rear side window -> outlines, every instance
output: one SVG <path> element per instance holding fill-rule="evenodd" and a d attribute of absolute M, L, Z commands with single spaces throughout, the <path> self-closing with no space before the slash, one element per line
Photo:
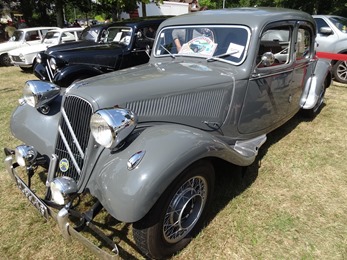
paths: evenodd
<path fill-rule="evenodd" d="M 289 63 L 290 59 L 289 52 L 290 54 L 291 45 L 292 31 L 292 27 L 288 25 L 285 26 L 281 25 L 282 26 L 273 27 L 266 29 L 263 33 L 261 37 L 257 59 L 257 64 L 259 64 L 259 67 L 263 67 L 260 63 L 263 55 L 270 52 L 274 54 L 275 60 L 271 66 L 276 66 Z"/>

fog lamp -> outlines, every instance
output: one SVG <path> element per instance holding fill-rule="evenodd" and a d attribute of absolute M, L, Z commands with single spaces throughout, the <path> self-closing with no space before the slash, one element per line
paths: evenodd
<path fill-rule="evenodd" d="M 37 151 L 33 149 L 35 148 L 33 146 L 22 145 L 18 146 L 17 146 L 15 150 L 15 158 L 17 162 L 20 166 L 28 166 L 32 164 L 35 160 L 37 156 Z"/>
<path fill-rule="evenodd" d="M 74 179 L 70 178 L 72 177 L 62 176 L 64 177 L 59 177 L 53 180 L 50 184 L 52 199 L 56 204 L 60 205 L 64 205 L 68 203 L 71 199 L 72 195 L 76 194 L 77 192 L 77 184 Z"/>

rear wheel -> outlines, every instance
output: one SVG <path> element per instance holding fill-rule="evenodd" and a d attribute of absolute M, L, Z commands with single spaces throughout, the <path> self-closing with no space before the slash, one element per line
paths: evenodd
<path fill-rule="evenodd" d="M 0 56 L 0 64 L 4 66 L 11 66 L 12 64 L 11 65 L 11 60 L 9 56 L 7 55 L 9 54 L 4 54 Z"/>
<path fill-rule="evenodd" d="M 347 83 L 347 61 L 338 61 L 333 67 L 333 72 L 335 80 L 341 83 Z"/>
<path fill-rule="evenodd" d="M 184 248 L 199 231 L 203 226 L 207 211 L 212 199 L 215 178 L 213 166 L 208 162 L 199 162 L 189 167 L 183 172 L 179 176 L 168 188 L 162 195 L 158 201 L 148 214 L 141 220 L 133 224 L 133 232 L 134 238 L 139 249 L 149 257 L 156 258 L 164 258 L 169 257 Z"/>

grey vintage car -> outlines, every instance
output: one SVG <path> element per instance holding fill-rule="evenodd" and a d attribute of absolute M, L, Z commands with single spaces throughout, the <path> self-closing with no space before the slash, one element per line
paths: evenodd
<path fill-rule="evenodd" d="M 283 124 L 300 111 L 313 117 L 320 111 L 326 89 L 331 83 L 330 64 L 316 58 L 314 46 L 316 33 L 315 22 L 310 15 L 297 10 L 265 8 L 240 8 L 225 10 L 212 10 L 174 17 L 163 22 L 159 27 L 149 63 L 80 81 L 65 89 L 61 89 L 52 83 L 40 81 L 28 81 L 25 85 L 23 98 L 11 117 L 11 130 L 13 135 L 24 143 L 14 149 L 5 148 L 6 158 L 5 163 L 10 175 L 23 192 L 45 217 L 51 215 L 55 217 L 64 236 L 68 239 L 72 236 L 77 238 L 101 257 L 111 257 L 113 253 L 102 250 L 86 240 L 79 231 L 86 227 L 92 228 L 117 254 L 118 248 L 114 241 L 101 232 L 93 222 L 96 215 L 104 208 L 115 220 L 133 224 L 133 235 L 138 247 L 146 257 L 157 258 L 169 257 L 185 247 L 203 226 L 213 195 L 216 165 L 222 161 L 244 167 L 252 165 L 268 133 Z M 46 194 L 41 196 L 33 192 L 30 186 L 30 180 L 39 165 L 46 168 Z M 82 212 L 75 207 L 85 193 L 90 194 L 96 203 Z M 24 181 L 19 169 L 26 169 L 28 182 Z M 79 226 L 74 226 L 73 221 L 77 217 Z"/>

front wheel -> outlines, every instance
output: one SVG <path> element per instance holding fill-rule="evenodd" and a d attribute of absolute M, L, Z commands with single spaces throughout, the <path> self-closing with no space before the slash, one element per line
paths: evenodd
<path fill-rule="evenodd" d="M 8 54 L 4 54 L 0 56 L 0 64 L 4 66 L 10 66 L 12 65 L 10 57 L 9 58 Z"/>
<path fill-rule="evenodd" d="M 347 61 L 338 61 L 333 67 L 333 72 L 335 80 L 341 83 L 347 83 Z"/>
<path fill-rule="evenodd" d="M 211 202 L 214 186 L 215 173 L 212 164 L 208 162 L 202 161 L 192 165 L 182 172 L 161 196 L 155 205 L 143 219 L 133 224 L 133 233 L 135 241 L 138 247 L 146 256 L 157 259 L 169 257 L 176 253 L 185 247 L 200 230 L 203 226 L 207 211 Z"/>

